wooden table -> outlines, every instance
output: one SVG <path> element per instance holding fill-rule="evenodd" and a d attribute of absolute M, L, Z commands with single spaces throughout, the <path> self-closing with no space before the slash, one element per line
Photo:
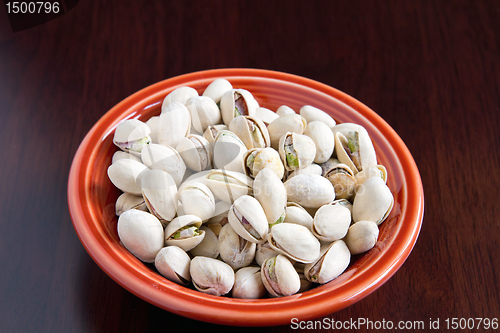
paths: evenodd
<path fill-rule="evenodd" d="M 275 70 L 305 76 L 340 89 L 371 107 L 397 131 L 413 155 L 420 170 L 425 192 L 425 216 L 419 239 L 405 264 L 386 284 L 358 303 L 324 318 L 346 321 L 364 318 L 374 321 L 412 322 L 421 320 L 429 331 L 430 320 L 440 320 L 440 330 L 446 329 L 446 318 L 455 318 L 500 318 L 500 261 L 498 252 L 500 231 L 500 133 L 500 2 L 494 1 L 227 1 L 81 1 L 71 10 L 53 21 L 12 34 L 4 7 L 0 11 L 0 137 L 4 151 L 0 167 L 0 332 L 113 332 L 210 329 L 215 326 L 168 313 L 139 299 L 118 285 L 94 263 L 77 238 L 68 212 L 66 194 L 68 172 L 74 155 L 85 134 L 104 113 L 127 96 L 159 80 L 198 70 L 229 67 L 249 67 Z M 262 331 L 291 332 L 290 324 Z"/>

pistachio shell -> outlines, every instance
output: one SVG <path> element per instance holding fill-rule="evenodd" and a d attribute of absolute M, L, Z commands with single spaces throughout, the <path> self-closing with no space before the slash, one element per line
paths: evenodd
<path fill-rule="evenodd" d="M 141 195 L 141 188 L 136 184 L 136 180 L 139 175 L 144 171 L 148 169 L 145 165 L 141 163 L 134 160 L 128 159 L 121 159 L 110 165 L 107 170 L 108 176 L 112 183 L 119 189 L 124 192 L 130 193 L 136 195 Z"/>
<path fill-rule="evenodd" d="M 288 114 L 296 114 L 296 113 L 293 109 L 288 106 L 284 105 L 282 105 L 277 109 L 276 114 L 279 114 L 277 115 L 282 116 Z"/>
<path fill-rule="evenodd" d="M 270 137 L 271 141 L 271 145 L 274 149 L 278 149 L 279 145 L 280 138 L 288 132 L 291 132 L 299 134 L 303 134 L 307 124 L 306 120 L 301 116 L 297 114 L 288 114 L 278 118 L 271 123 L 267 127 Z"/>
<path fill-rule="evenodd" d="M 289 223 L 293 223 L 305 226 L 312 232 L 313 217 L 301 206 L 296 203 L 292 202 L 288 202 L 287 205 L 285 218 L 283 222 Z"/>
<path fill-rule="evenodd" d="M 336 124 L 336 121 L 327 113 L 322 110 L 315 107 L 309 105 L 305 105 L 299 111 L 300 115 L 304 117 L 308 123 L 315 121 L 320 121 L 326 124 L 329 128 L 333 128 Z"/>
<path fill-rule="evenodd" d="M 232 119 L 228 126 L 229 130 L 236 134 L 238 136 L 248 149 L 255 148 L 264 148 L 270 146 L 270 139 L 269 134 L 267 128 L 263 122 L 259 118 L 252 116 L 243 116 L 241 117 L 236 117 Z"/>
<path fill-rule="evenodd" d="M 261 268 L 261 277 L 264 285 L 268 292 L 274 297 L 290 296 L 298 292 L 300 288 L 300 278 L 292 264 L 287 257 L 279 254 L 278 256 L 267 259 L 263 264 Z"/>
<path fill-rule="evenodd" d="M 288 132 L 279 139 L 279 153 L 286 170 L 291 171 L 304 168 L 312 164 L 316 154 L 316 148 L 313 140 L 308 136 L 290 132 Z"/>
<path fill-rule="evenodd" d="M 327 161 L 321 165 L 323 171 L 322 175 L 330 181 L 334 187 L 335 191 L 336 198 L 341 199 L 350 199 L 355 195 L 357 182 L 353 172 L 348 165 L 341 163 L 338 159 L 332 158 Z"/>
<path fill-rule="evenodd" d="M 220 106 L 222 117 L 224 124 L 228 126 L 232 119 L 238 116 L 254 116 L 256 108 L 258 108 L 259 104 L 250 92 L 244 89 L 233 89 L 225 92 L 222 96 L 220 102 Z"/>
<path fill-rule="evenodd" d="M 377 241 L 379 233 L 379 229 L 376 223 L 372 221 L 358 221 L 350 227 L 344 240 L 351 254 L 354 255 L 366 252 L 367 251 L 374 247 Z"/>
<path fill-rule="evenodd" d="M 177 208 L 177 188 L 173 179 L 169 174 L 162 170 L 146 170 L 138 177 L 137 182 L 141 189 L 142 196 L 143 196 L 150 212 L 158 218 L 163 223 L 165 223 L 172 220 L 176 214 Z"/>
<path fill-rule="evenodd" d="M 181 228 L 187 228 L 192 227 L 197 229 L 201 226 L 202 222 L 200 218 L 196 216 L 192 215 L 182 215 L 184 216 L 179 216 L 174 219 L 166 226 L 164 234 L 165 246 L 174 245 L 179 247 L 185 251 L 189 251 L 196 247 L 204 239 L 205 233 L 203 230 L 199 230 L 197 236 L 196 232 L 192 235 L 188 235 L 187 234 L 185 238 L 181 233 L 180 238 L 176 238 L 177 233 L 179 232 Z"/>
<path fill-rule="evenodd" d="M 305 266 L 304 270 L 304 274 L 308 280 L 322 284 L 329 282 L 336 278 L 346 270 L 350 262 L 351 255 L 345 243 L 341 240 L 337 240 L 337 241 L 321 246 L 321 254 L 316 261 Z"/>
<path fill-rule="evenodd" d="M 183 103 L 179 102 L 173 102 L 167 105 L 163 104 L 158 125 L 157 132 L 158 143 L 167 146 L 176 147 L 181 139 L 190 133 L 191 123 L 191 116 L 189 111 Z"/>
<path fill-rule="evenodd" d="M 312 233 L 319 239 L 323 241 L 330 242 L 341 239 L 346 235 L 351 222 L 351 214 L 349 209 L 340 205 L 324 205 L 318 209 L 314 217 L 312 227 Z"/>
<path fill-rule="evenodd" d="M 159 122 L 159 116 L 153 116 L 146 121 L 146 125 L 150 128 L 151 134 L 150 132 L 151 142 L 156 144 L 158 143 L 157 130 Z"/>
<path fill-rule="evenodd" d="M 232 296 L 236 298 L 249 299 L 257 299 L 265 297 L 266 291 L 261 276 L 260 267 L 249 267 L 251 266 L 238 269 L 235 274 L 235 280 L 232 292 Z"/>
<path fill-rule="evenodd" d="M 335 198 L 335 192 L 332 184 L 324 177 L 314 174 L 300 174 L 288 180 L 284 184 L 287 191 L 288 201 L 296 202 L 297 203 L 305 208 L 318 208 L 325 204 L 332 202 Z"/>
<path fill-rule="evenodd" d="M 215 168 L 244 173 L 244 167 L 243 156 L 247 149 L 241 140 L 233 133 L 229 131 L 220 131 L 217 136 L 213 148 L 213 156 Z"/>
<path fill-rule="evenodd" d="M 130 209 L 136 209 L 144 211 L 147 211 L 147 207 L 145 201 L 143 197 L 124 192 L 118 198 L 115 205 L 115 211 L 117 216 L 120 216 L 124 212 Z"/>
<path fill-rule="evenodd" d="M 268 221 L 263 209 L 259 202 L 253 197 L 245 195 L 235 200 L 228 213 L 228 219 L 229 223 L 237 234 L 248 241 L 254 243 L 261 243 L 265 242 L 268 231 Z"/>
<path fill-rule="evenodd" d="M 188 285 L 191 280 L 189 272 L 191 258 L 189 256 L 185 251 L 180 248 L 176 246 L 168 246 L 161 249 L 158 253 L 155 258 L 155 266 L 158 271 L 161 275 L 174 282 L 184 285 Z"/>
<path fill-rule="evenodd" d="M 198 96 L 198 93 L 194 88 L 186 86 L 182 86 L 175 89 L 167 95 L 163 101 L 162 106 L 162 111 L 163 113 L 163 108 L 173 102 L 178 102 L 184 104 L 186 104 L 187 100 L 192 97 L 197 96 Z"/>
<path fill-rule="evenodd" d="M 255 178 L 260 171 L 265 168 L 269 168 L 277 175 L 279 179 L 283 178 L 285 170 L 278 152 L 272 148 L 268 147 L 266 148 L 253 148 L 244 153 L 243 158 L 245 165 L 245 174 L 251 178 Z"/>
<path fill-rule="evenodd" d="M 353 211 L 352 215 L 355 222 L 362 221 L 372 221 L 380 225 L 387 217 L 392 209 L 394 202 L 394 198 L 390 190 L 381 178 L 373 177 L 366 180 L 359 188 L 353 202 Z"/>
<path fill-rule="evenodd" d="M 198 172 L 206 169 L 211 167 L 212 156 L 211 155 L 211 150 L 209 142 L 203 137 L 198 135 L 190 134 L 183 138 L 182 138 L 177 146 L 177 150 L 182 158 L 187 167 L 192 170 Z"/>
<path fill-rule="evenodd" d="M 191 117 L 192 126 L 197 132 L 202 133 L 205 131 L 208 126 L 213 125 L 220 123 L 221 119 L 221 114 L 219 109 L 217 105 L 210 97 L 202 96 L 195 96 L 187 100 L 186 106 L 190 113 Z"/>
<path fill-rule="evenodd" d="M 197 256 L 192 259 L 190 267 L 190 273 L 194 287 L 199 291 L 216 296 L 224 295 L 230 292 L 234 284 L 234 271 L 229 265 L 219 260 L 207 257 Z"/>
<path fill-rule="evenodd" d="M 268 223 L 271 225 L 282 222 L 285 216 L 285 210 L 287 203 L 287 193 L 284 185 L 274 171 L 269 168 L 263 168 L 258 174 L 254 181 L 253 192 L 255 197 L 261 205 L 267 218 Z"/>
<path fill-rule="evenodd" d="M 289 173 L 287 177 L 286 178 L 287 180 L 299 174 L 311 174 L 322 175 L 322 167 L 317 164 L 313 163 L 308 166 L 304 168 L 300 169 L 296 169 Z"/>
<path fill-rule="evenodd" d="M 225 202 L 231 204 L 240 197 L 248 194 L 252 194 L 253 180 L 247 176 L 241 173 L 216 169 L 210 171 L 206 174 L 204 183 L 208 186 L 216 198 Z"/>
<path fill-rule="evenodd" d="M 257 247 L 255 255 L 255 259 L 256 263 L 260 266 L 269 258 L 277 256 L 279 253 L 272 249 L 267 241 L 266 242 L 259 244 L 257 244 Z"/>
<path fill-rule="evenodd" d="M 345 123 L 334 126 L 333 130 L 335 138 L 335 151 L 340 162 L 348 165 L 355 174 L 367 167 L 372 166 L 377 164 L 376 154 L 373 145 L 366 129 L 360 125 L 348 123 Z M 355 151 L 348 150 L 349 144 Z M 357 155 L 357 157 L 353 159 L 352 155 Z"/>
<path fill-rule="evenodd" d="M 139 156 L 131 154 L 127 152 L 121 150 L 114 152 L 112 159 L 112 164 L 121 159 L 131 159 L 136 161 L 142 163 L 141 159 Z"/>
<path fill-rule="evenodd" d="M 365 168 L 361 171 L 356 174 L 355 177 L 358 186 L 359 185 L 360 185 L 369 178 L 374 177 L 379 177 L 383 179 L 386 184 L 387 180 L 387 169 L 382 165 L 376 165 L 374 166 L 370 166 Z"/>
<path fill-rule="evenodd" d="M 203 93 L 203 96 L 206 96 L 211 98 L 215 103 L 219 103 L 223 94 L 228 91 L 233 89 L 232 85 L 228 80 L 221 78 L 217 79 L 216 79 L 209 84 Z"/>
<path fill-rule="evenodd" d="M 189 182 L 179 188 L 178 195 L 179 200 L 183 208 L 184 214 L 189 215 L 197 215 L 202 221 L 206 221 L 212 217 L 215 211 L 215 200 L 213 195 L 209 188 L 204 184 L 200 182 Z"/>
<path fill-rule="evenodd" d="M 204 231 L 205 235 L 203 239 L 197 246 L 190 250 L 190 254 L 193 256 L 202 256 L 214 258 L 218 257 L 220 252 L 219 249 L 219 241 L 217 236 L 213 230 L 207 225 L 202 225 L 199 229 Z"/>
<path fill-rule="evenodd" d="M 142 163 L 153 170 L 161 170 L 167 172 L 174 180 L 176 185 L 180 184 L 186 171 L 186 166 L 181 156 L 176 149 L 171 147 L 157 144 L 149 144 L 142 149 L 141 154 Z"/>
<path fill-rule="evenodd" d="M 263 123 L 267 126 L 279 117 L 279 115 L 269 109 L 262 107 L 260 107 L 256 109 L 255 116 L 263 121 Z"/>
<path fill-rule="evenodd" d="M 151 142 L 150 131 L 149 127 L 144 123 L 136 119 L 127 119 L 118 124 L 115 130 L 113 141 L 114 144 L 121 149 L 126 152 L 128 152 L 138 156 L 140 152 L 143 147 Z"/>
<path fill-rule="evenodd" d="M 290 258 L 299 262 L 306 263 L 312 262 L 318 258 L 320 250 L 320 244 L 314 235 L 310 232 L 308 228 L 301 225 L 290 223 L 281 223 L 272 227 L 267 239 L 272 249 Z"/>
<path fill-rule="evenodd" d="M 256 248 L 256 244 L 248 241 L 238 235 L 231 226 L 230 224 L 226 224 L 221 229 L 219 234 L 220 258 L 235 270 L 249 265 L 254 259 Z"/>
<path fill-rule="evenodd" d="M 142 261 L 150 263 L 154 261 L 157 254 L 163 246 L 163 229 L 159 220 L 154 216 L 146 212 L 141 211 L 134 209 L 132 209 L 125 212 L 118 217 L 117 229 L 120 240 L 127 250 L 131 252 L 135 256 Z"/>
<path fill-rule="evenodd" d="M 314 158 L 314 163 L 322 163 L 326 161 L 330 158 L 334 151 L 335 141 L 333 133 L 329 127 L 324 123 L 320 121 L 312 121 L 307 123 L 308 124 L 303 134 L 311 138 L 315 145 L 316 149 L 316 154 Z"/>

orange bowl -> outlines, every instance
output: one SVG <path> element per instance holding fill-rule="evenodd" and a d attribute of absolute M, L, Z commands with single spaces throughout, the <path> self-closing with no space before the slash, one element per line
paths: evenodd
<path fill-rule="evenodd" d="M 357 100 L 327 85 L 302 77 L 274 71 L 251 69 L 216 69 L 186 74 L 159 82 L 141 90 L 122 101 L 106 113 L 93 127 L 81 143 L 72 163 L 68 184 L 68 204 L 74 227 L 82 243 L 92 258 L 109 276 L 126 289 L 148 302 L 173 313 L 198 320 L 219 324 L 243 326 L 264 326 L 290 324 L 292 320 L 308 320 L 326 315 L 344 308 L 367 296 L 388 280 L 399 268 L 409 255 L 417 239 L 422 224 L 424 204 L 422 183 L 417 167 L 409 151 L 399 136 L 381 117 Z M 380 227 L 379 239 L 375 247 L 367 253 L 353 257 L 347 270 L 337 279 L 308 291 L 287 297 L 247 300 L 208 295 L 176 284 L 164 278 L 150 265 L 145 264 L 136 258 L 121 245 L 117 232 L 117 218 L 115 214 L 115 202 L 120 193 L 108 179 L 107 172 L 113 153 L 117 150 L 112 141 L 115 127 L 122 119 L 135 118 L 144 121 L 160 113 L 162 101 L 169 92 L 181 86 L 190 86 L 202 93 L 206 86 L 216 78 L 227 78 L 235 88 L 248 89 L 263 107 L 275 110 L 282 105 L 287 105 L 298 111 L 302 105 L 312 105 L 327 112 L 338 122 L 352 122 L 364 126 L 372 138 L 379 162 L 387 167 L 388 175 L 388 185 L 395 199 L 394 207 L 388 218 Z"/>

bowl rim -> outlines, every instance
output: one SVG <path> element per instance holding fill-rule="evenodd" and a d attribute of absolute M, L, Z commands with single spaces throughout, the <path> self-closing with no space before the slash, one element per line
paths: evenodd
<path fill-rule="evenodd" d="M 121 101 L 102 116 L 85 136 L 76 153 L 72 163 L 68 179 L 68 205 L 73 225 L 78 236 L 85 249 L 102 270 L 123 287 L 137 296 L 154 305 L 176 314 L 190 318 L 218 324 L 241 326 L 264 326 L 290 324 L 292 319 L 309 320 L 338 311 L 369 295 L 386 282 L 404 263 L 414 246 L 422 225 L 424 206 L 423 188 L 419 172 L 413 157 L 399 135 L 377 114 L 362 103 L 339 90 L 314 80 L 291 74 L 269 70 L 242 68 L 227 68 L 200 71 L 181 75 L 158 82 L 140 90 Z M 87 168 L 91 156 L 86 153 L 91 149 L 91 145 L 101 139 L 104 130 L 125 110 L 130 110 L 141 104 L 144 99 L 166 95 L 164 90 L 176 88 L 194 80 L 222 78 L 251 77 L 270 79 L 294 83 L 321 92 L 338 100 L 352 108 L 363 116 L 379 130 L 390 143 L 399 159 L 403 171 L 406 190 L 406 200 L 411 199 L 411 204 L 406 205 L 405 221 L 410 221 L 400 228 L 401 235 L 391 245 L 393 250 L 384 255 L 380 264 L 373 268 L 371 278 L 366 281 L 358 281 L 348 290 L 343 290 L 335 295 L 336 301 L 332 303 L 328 292 L 319 292 L 318 294 L 277 299 L 245 300 L 207 295 L 173 284 L 166 290 L 143 280 L 144 276 L 131 273 L 108 255 L 108 249 L 98 241 L 91 230 L 92 215 L 86 210 L 85 204 L 88 200 L 88 184 L 81 177 L 83 172 L 86 179 L 92 171 Z M 264 308 L 266 312 L 266 317 L 261 316 Z"/>

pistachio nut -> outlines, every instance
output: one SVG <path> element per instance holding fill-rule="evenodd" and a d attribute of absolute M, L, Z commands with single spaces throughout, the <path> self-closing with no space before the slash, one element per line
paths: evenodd
<path fill-rule="evenodd" d="M 171 220 L 175 217 L 177 210 L 177 187 L 172 177 L 166 172 L 162 170 L 146 170 L 138 177 L 137 182 L 141 189 L 142 195 L 150 212 L 154 215 L 164 224 Z"/>
<path fill-rule="evenodd" d="M 262 298 L 266 295 L 266 291 L 261 277 L 260 268 L 261 267 L 249 266 L 247 267 L 243 267 L 237 270 L 235 274 L 235 280 L 234 285 L 232 291 L 232 296 L 236 298 L 249 299 L 257 299 Z"/>
<path fill-rule="evenodd" d="M 231 266 L 235 270 L 239 268 L 248 266 L 254 260 L 256 249 L 256 243 L 250 242 L 243 238 L 234 231 L 230 224 L 225 224 L 221 229 L 219 235 L 219 240 L 220 256 L 222 260 Z"/>
<path fill-rule="evenodd" d="M 266 216 L 270 227 L 275 224 L 283 222 L 286 214 L 287 197 L 287 193 L 284 185 L 274 171 L 269 168 L 264 168 L 255 177 L 253 189 L 254 196 L 262 207 Z"/>
<path fill-rule="evenodd" d="M 376 153 L 371 140 L 365 128 L 360 125 L 348 123 L 344 123 L 335 126 L 332 130 L 334 132 L 335 140 L 335 150 L 337 157 L 341 163 L 347 164 L 355 174 L 367 167 L 377 165 Z"/>
<path fill-rule="evenodd" d="M 343 240 L 338 240 L 331 243 L 321 246 L 321 254 L 316 261 L 305 266 L 304 271 L 305 277 L 312 282 L 323 284 L 331 281 L 341 275 L 346 270 L 349 265 L 351 257 L 349 250 Z"/>
<path fill-rule="evenodd" d="M 321 176 L 314 174 L 300 174 L 287 180 L 284 184 L 287 191 L 288 201 L 295 202 L 305 208 L 318 208 L 325 204 L 332 202 L 335 198 L 335 192 L 333 186 L 329 180 Z"/>
<path fill-rule="evenodd" d="M 243 142 L 232 132 L 228 131 L 220 131 L 218 133 L 213 146 L 213 156 L 215 168 L 244 173 L 244 167 L 243 156 L 247 149 Z"/>
<path fill-rule="evenodd" d="M 153 116 L 146 121 L 146 125 L 150 128 L 151 133 L 150 134 L 151 139 L 151 143 L 158 143 L 157 132 L 158 125 L 159 121 L 159 116 Z"/>
<path fill-rule="evenodd" d="M 128 152 L 134 155 L 139 156 L 140 152 L 143 147 L 151 142 L 150 131 L 149 127 L 141 121 L 136 119 L 127 119 L 118 124 L 115 130 L 115 133 L 113 138 L 113 142 L 117 147 L 126 152 Z"/>
<path fill-rule="evenodd" d="M 215 101 L 209 97 L 203 96 L 194 96 L 187 100 L 186 106 L 190 113 L 191 117 L 192 126 L 197 132 L 202 133 L 205 131 L 208 126 L 213 125 L 220 123 L 221 119 L 221 114 L 219 109 Z"/>
<path fill-rule="evenodd" d="M 178 194 L 178 198 L 183 209 L 184 214 L 189 215 L 196 215 L 203 221 L 208 221 L 214 215 L 215 209 L 215 200 L 213 195 L 209 188 L 203 183 L 194 181 L 186 183 L 179 188 Z"/>
<path fill-rule="evenodd" d="M 321 163 L 325 162 L 330 158 L 334 151 L 335 141 L 333 133 L 329 127 L 324 123 L 320 121 L 312 121 L 307 123 L 308 124 L 303 134 L 311 138 L 315 145 L 316 149 L 316 154 L 314 158 L 314 163 Z"/>
<path fill-rule="evenodd" d="M 170 103 L 174 102 L 178 102 L 184 104 L 186 104 L 187 100 L 192 97 L 197 96 L 198 96 L 198 92 L 194 88 L 186 86 L 182 86 L 175 89 L 167 95 L 164 99 L 162 103 L 162 113 L 164 108 L 164 107 L 168 106 Z"/>
<path fill-rule="evenodd" d="M 269 258 L 277 256 L 279 253 L 272 249 L 267 241 L 266 242 L 258 244 L 257 245 L 255 256 L 255 260 L 258 265 L 262 267 L 263 262 Z"/>
<path fill-rule="evenodd" d="M 223 94 L 228 91 L 233 89 L 232 84 L 227 80 L 222 78 L 218 78 L 213 81 L 207 86 L 202 95 L 205 96 L 210 97 L 215 103 L 219 103 Z"/>
<path fill-rule="evenodd" d="M 144 199 L 142 196 L 134 195 L 129 193 L 123 192 L 118 198 L 115 205 L 115 211 L 117 216 L 120 216 L 124 212 L 130 209 L 136 209 L 144 211 L 148 210 Z"/>
<path fill-rule="evenodd" d="M 324 205 L 318 209 L 314 217 L 312 225 L 312 233 L 320 240 L 327 242 L 332 242 L 336 240 L 341 239 L 346 235 L 351 222 L 351 214 L 348 208 L 338 205 Z"/>
<path fill-rule="evenodd" d="M 235 200 L 228 213 L 228 221 L 236 233 L 248 241 L 254 243 L 261 243 L 265 242 L 268 231 L 268 222 L 264 211 L 258 200 L 253 197 L 245 195 Z"/>
<path fill-rule="evenodd" d="M 245 174 L 251 178 L 255 178 L 260 171 L 265 168 L 269 168 L 277 175 L 280 180 L 283 178 L 285 170 L 278 152 L 272 148 L 268 147 L 266 148 L 253 148 L 244 153 L 243 158 L 245 166 Z"/>
<path fill-rule="evenodd" d="M 190 283 L 191 279 L 189 272 L 190 264 L 191 260 L 188 254 L 180 248 L 176 246 L 168 246 L 162 248 L 157 254 L 154 262 L 156 268 L 161 275 L 174 282 L 186 286 Z"/>
<path fill-rule="evenodd" d="M 199 217 L 192 215 L 183 215 L 175 218 L 166 226 L 164 234 L 165 244 L 167 246 L 174 245 L 179 247 L 185 251 L 189 251 L 196 247 L 204 239 L 205 233 L 204 231 L 199 229 L 202 223 L 201 219 Z"/>
<path fill-rule="evenodd" d="M 216 259 L 200 256 L 196 256 L 191 260 L 190 271 L 191 278 L 194 286 L 198 291 L 217 296 L 225 295 L 230 292 L 234 284 L 234 271 L 230 266 L 222 261 Z"/>
<path fill-rule="evenodd" d="M 282 105 L 276 110 L 276 114 L 280 116 L 283 116 L 287 114 L 296 114 L 296 112 L 290 107 L 286 105 Z"/>
<path fill-rule="evenodd" d="M 274 297 L 280 297 L 293 295 L 299 291 L 301 285 L 299 276 L 292 264 L 288 259 L 288 258 L 282 255 L 278 255 L 278 256 L 267 259 L 263 264 L 261 268 L 261 277 L 264 285 L 268 292 Z"/>
<path fill-rule="evenodd" d="M 304 168 L 300 169 L 296 169 L 288 173 L 287 177 L 286 175 L 286 180 L 290 179 L 295 176 L 299 174 L 311 174 L 322 175 L 322 167 L 317 164 L 313 163 L 308 166 Z"/>
<path fill-rule="evenodd" d="M 356 174 L 355 177 L 358 186 L 360 185 L 369 178 L 374 177 L 379 177 L 383 179 L 386 184 L 387 182 L 387 169 L 382 165 L 377 165 L 373 166 L 370 166 L 365 168 L 361 171 Z"/>
<path fill-rule="evenodd" d="M 187 167 L 192 170 L 198 172 L 210 168 L 212 159 L 211 152 L 210 143 L 203 137 L 198 135 L 190 134 L 183 138 L 182 138 L 177 146 L 177 150 L 182 158 Z"/>
<path fill-rule="evenodd" d="M 316 148 L 313 140 L 308 136 L 290 132 L 288 132 L 280 138 L 279 145 L 279 154 L 286 170 L 291 171 L 304 168 L 312 164 L 316 154 Z"/>
<path fill-rule="evenodd" d="M 331 202 L 330 205 L 340 205 L 344 207 L 348 208 L 351 213 L 351 218 L 352 216 L 352 208 L 353 206 L 351 202 L 346 199 L 339 199 Z"/>
<path fill-rule="evenodd" d="M 374 247 L 377 241 L 379 233 L 379 229 L 376 223 L 372 221 L 358 221 L 350 227 L 344 240 L 351 254 L 354 255 L 363 253 L 369 250 Z"/>
<path fill-rule="evenodd" d="M 215 169 L 208 172 L 205 176 L 204 182 L 211 190 L 215 198 L 231 204 L 240 197 L 248 194 L 252 194 L 253 180 L 244 174 L 235 172 L 217 169 Z"/>
<path fill-rule="evenodd" d="M 153 262 L 157 254 L 163 246 L 163 228 L 160 222 L 156 217 L 149 213 L 135 209 L 131 209 L 121 214 L 118 219 L 117 228 L 119 238 L 124 247 L 135 256 L 142 261 L 149 263 Z"/>
<path fill-rule="evenodd" d="M 176 185 L 180 184 L 186 171 L 186 166 L 181 156 L 177 150 L 171 147 L 158 144 L 149 144 L 142 149 L 141 154 L 142 163 L 153 170 L 161 170 L 167 172 L 174 180 Z"/>
<path fill-rule="evenodd" d="M 379 225 L 387 218 L 394 204 L 394 198 L 389 188 L 381 178 L 377 177 L 372 177 L 368 179 L 359 187 L 353 202 L 353 211 L 352 215 L 354 222 L 363 221 L 372 221 Z"/>
<path fill-rule="evenodd" d="M 288 223 L 293 223 L 305 226 L 312 232 L 312 228 L 313 218 L 303 207 L 296 203 L 292 202 L 287 202 L 286 214 L 283 222 Z"/>
<path fill-rule="evenodd" d="M 320 249 L 320 243 L 307 227 L 298 224 L 290 223 L 281 223 L 272 227 L 267 237 L 270 247 L 277 252 L 299 262 L 306 263 L 312 262 L 318 258 Z"/>
<path fill-rule="evenodd" d="M 219 124 L 217 125 L 212 125 L 208 126 L 204 133 L 203 132 L 203 136 L 209 143 L 211 146 L 215 142 L 215 138 L 216 138 L 219 131 L 228 130 L 228 127 L 225 125 Z"/>
<path fill-rule="evenodd" d="M 214 258 L 218 257 L 220 252 L 219 247 L 219 241 L 217 236 L 213 230 L 207 225 L 203 225 L 198 228 L 206 234 L 203 239 L 197 246 L 190 250 L 190 254 L 193 256 L 202 256 Z"/>
<path fill-rule="evenodd" d="M 136 184 L 136 180 L 139 175 L 144 171 L 149 169 L 143 164 L 134 160 L 130 159 L 120 159 L 108 167 L 107 172 L 109 178 L 114 185 L 119 189 L 124 192 L 136 195 L 141 195 L 141 190 L 140 186 Z"/>
<path fill-rule="evenodd" d="M 267 126 L 279 117 L 279 115 L 269 109 L 262 107 L 258 107 L 255 112 L 255 116 L 263 121 L 263 123 Z"/>
<path fill-rule="evenodd" d="M 304 105 L 306 106 L 302 106 L 299 112 L 301 116 L 305 118 L 308 124 L 309 123 L 315 121 L 320 121 L 326 124 L 329 128 L 333 128 L 336 124 L 336 122 L 329 114 L 322 110 L 318 108 L 308 105 Z"/>
<path fill-rule="evenodd" d="M 282 136 L 286 134 L 287 132 L 291 132 L 299 134 L 303 134 L 307 124 L 306 120 L 301 116 L 297 114 L 288 114 L 278 118 L 271 123 L 267 127 L 270 137 L 271 141 L 271 145 L 274 149 L 278 150 L 279 146 L 279 142 Z"/>
<path fill-rule="evenodd" d="M 348 165 L 341 163 L 338 159 L 330 158 L 329 160 L 321 164 L 322 170 L 322 176 L 326 178 L 331 182 L 334 187 L 335 191 L 335 197 L 339 199 L 350 199 L 355 195 L 357 182 L 353 172 Z"/>
<path fill-rule="evenodd" d="M 234 117 L 229 124 L 228 129 L 237 135 L 245 145 L 247 149 L 256 148 L 264 148 L 270 146 L 270 139 L 268 131 L 266 125 L 258 118 L 254 116 L 243 116 L 241 117 Z"/>
<path fill-rule="evenodd" d="M 131 154 L 127 152 L 121 151 L 123 150 L 119 150 L 115 152 L 112 157 L 112 164 L 121 159 L 131 159 L 136 161 L 142 163 L 141 159 L 139 156 Z"/>
<path fill-rule="evenodd" d="M 179 102 L 173 102 L 167 105 L 163 104 L 157 129 L 157 133 L 158 143 L 166 146 L 177 147 L 178 144 L 183 137 L 190 133 L 191 123 L 191 116 L 189 111 L 183 103 Z"/>
<path fill-rule="evenodd" d="M 255 116 L 255 111 L 259 106 L 257 101 L 250 92 L 244 89 L 233 89 L 225 92 L 222 96 L 220 102 L 220 108 L 224 124 L 228 126 L 232 119 L 238 116 Z"/>

